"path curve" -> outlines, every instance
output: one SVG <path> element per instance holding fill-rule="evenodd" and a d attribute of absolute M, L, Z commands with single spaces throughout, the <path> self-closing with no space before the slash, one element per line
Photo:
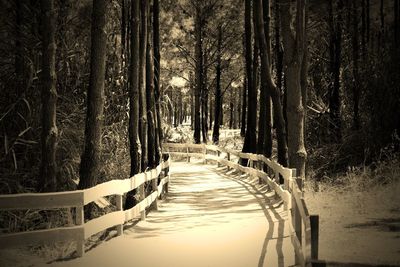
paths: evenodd
<path fill-rule="evenodd" d="M 289 266 L 294 264 L 294 254 L 290 239 L 286 213 L 281 202 L 275 198 L 265 185 L 258 185 L 256 180 L 246 176 L 230 172 L 225 168 L 197 163 L 174 162 L 171 167 L 171 179 L 168 197 L 163 201 L 159 202 L 159 210 L 150 212 L 146 220 L 140 222 L 135 226 L 125 229 L 123 236 L 112 239 L 87 252 L 84 257 L 64 262 L 52 263 L 56 266 L 72 266 L 163 267 L 195 267 L 216 266 L 220 267 Z"/>

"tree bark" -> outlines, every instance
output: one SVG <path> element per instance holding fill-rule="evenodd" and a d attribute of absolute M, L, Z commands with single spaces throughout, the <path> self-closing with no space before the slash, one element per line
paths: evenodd
<path fill-rule="evenodd" d="M 362 56 L 363 58 L 366 52 L 366 0 L 362 0 L 361 5 L 361 42 L 361 46 Z M 358 24 L 358 20 L 357 18 L 357 22 Z M 355 11 L 356 13 L 358 12 L 356 11 Z M 354 17 L 353 20 L 355 19 Z"/>
<path fill-rule="evenodd" d="M 155 94 L 156 112 L 157 128 L 157 132 L 156 130 L 159 145 L 160 153 L 162 153 L 162 149 L 161 145 L 163 137 L 161 119 L 160 93 L 160 42 L 159 17 L 160 15 L 159 0 L 154 0 L 153 7 L 153 34 L 154 56 L 154 88 Z"/>
<path fill-rule="evenodd" d="M 41 145 L 41 155 L 42 155 L 40 171 L 40 179 L 38 185 L 38 191 L 56 191 L 57 187 L 57 176 L 56 153 L 58 134 L 58 129 L 56 123 L 56 108 L 57 98 L 56 83 L 55 58 L 56 51 L 55 34 L 55 17 L 54 0 L 42 0 L 41 2 L 43 31 L 42 34 L 42 88 L 41 92 L 42 100 L 42 122 Z"/>
<path fill-rule="evenodd" d="M 200 7 L 196 6 L 195 23 L 195 57 L 196 61 L 195 76 L 196 83 L 195 88 L 195 105 L 194 137 L 194 142 L 199 145 L 200 141 L 201 135 L 200 106 L 201 104 L 200 99 L 203 79 L 202 74 L 203 76 L 202 51 L 202 41 L 201 16 L 201 12 Z"/>
<path fill-rule="evenodd" d="M 394 45 L 395 43 L 394 47 L 397 48 L 399 44 L 400 34 L 400 33 L 399 26 L 400 28 L 399 21 L 400 23 L 399 18 L 399 0 L 394 0 Z"/>
<path fill-rule="evenodd" d="M 261 73 L 262 82 L 265 83 L 269 93 L 270 93 L 273 104 L 273 109 L 276 119 L 275 123 L 276 127 L 277 134 L 278 152 L 278 162 L 284 166 L 287 166 L 287 149 L 286 140 L 285 121 L 284 121 L 281 103 L 280 96 L 278 89 L 274 83 L 271 75 L 270 60 L 268 56 L 268 48 L 267 39 L 268 33 L 265 32 L 270 29 L 264 29 L 263 13 L 262 6 L 262 0 L 256 0 L 254 8 L 256 19 L 257 24 L 256 24 L 260 43 Z"/>
<path fill-rule="evenodd" d="M 247 119 L 246 132 L 242 151 L 246 153 L 256 153 L 256 127 L 257 105 L 257 92 L 255 87 L 254 87 L 256 83 L 254 78 L 257 75 L 253 72 L 252 47 L 251 20 L 251 0 L 245 0 L 245 31 L 246 63 L 246 75 L 247 81 L 248 103 L 252 105 L 248 105 Z M 258 52 L 259 51 L 255 51 L 254 56 L 258 58 Z M 258 44 L 255 45 L 256 50 L 258 50 Z"/>
<path fill-rule="evenodd" d="M 155 168 L 158 163 L 156 157 L 157 155 L 159 159 L 159 152 L 158 145 L 156 139 L 156 119 L 155 112 L 156 110 L 154 92 L 154 59 L 153 57 L 152 34 L 151 34 L 153 26 L 151 22 L 151 16 L 148 16 L 148 31 L 147 35 L 148 39 L 147 41 L 146 58 L 146 103 L 148 123 L 148 134 L 147 138 L 148 142 L 148 164 L 149 168 Z"/>
<path fill-rule="evenodd" d="M 282 91 L 283 77 L 283 51 L 281 46 L 280 27 L 280 12 L 279 7 L 278 0 L 274 0 L 275 18 L 275 50 L 276 70 L 277 74 L 276 75 L 276 85 L 280 93 L 281 89 Z"/>
<path fill-rule="evenodd" d="M 222 28 L 223 27 L 219 26 L 218 31 L 217 55 L 216 76 L 216 81 L 215 102 L 215 109 L 214 107 L 215 113 L 215 118 L 213 132 L 213 142 L 214 144 L 218 144 L 219 142 L 220 116 L 222 105 L 222 100 L 221 102 L 222 97 L 221 86 L 221 62 L 222 50 L 221 52 L 222 46 Z"/>
<path fill-rule="evenodd" d="M 281 4 L 281 25 L 284 49 L 284 66 L 286 75 L 287 101 L 288 136 L 289 167 L 296 168 L 298 177 L 305 178 L 305 164 L 307 155 L 304 143 L 304 115 L 303 96 L 301 84 L 301 74 L 302 62 L 304 58 L 304 50 L 307 49 L 304 41 L 305 31 L 305 0 L 297 0 L 296 25 L 296 32 L 293 32 L 290 26 L 291 15 L 290 12 L 290 5 L 286 4 Z"/>
<path fill-rule="evenodd" d="M 126 42 L 127 36 L 126 32 L 127 28 L 127 5 L 126 0 L 121 0 L 121 53 L 123 62 L 125 60 L 124 58 L 126 47 Z"/>
<path fill-rule="evenodd" d="M 139 65 L 140 63 L 139 72 L 139 113 L 140 117 L 139 124 L 139 133 L 142 152 L 141 163 L 141 171 L 145 171 L 148 166 L 148 123 L 147 114 L 146 91 L 146 59 L 148 27 L 148 5 L 149 5 L 147 0 L 141 0 L 141 20 L 139 52 Z"/>
<path fill-rule="evenodd" d="M 89 85 L 87 95 L 87 110 L 85 132 L 84 150 L 81 157 L 79 189 L 89 188 L 97 184 L 97 178 L 99 175 L 99 167 L 102 142 L 101 138 L 104 118 L 103 112 L 104 106 L 104 86 L 105 72 L 106 50 L 107 39 L 106 30 L 106 14 L 108 1 L 104 0 L 93 0 L 91 39 L 91 48 L 90 71 Z M 91 205 L 85 210 L 87 216 L 91 217 Z"/>
<path fill-rule="evenodd" d="M 129 75 L 129 103 L 130 107 L 129 112 L 129 125 L 128 129 L 129 133 L 130 155 L 131 164 L 130 165 L 130 176 L 133 176 L 141 171 L 141 145 L 139 135 L 139 78 L 140 72 L 139 55 L 140 23 L 140 0 L 131 0 L 131 11 L 132 17 L 130 22 L 131 26 L 130 37 L 130 47 L 131 53 Z M 137 202 L 135 198 L 136 190 L 128 191 L 125 201 L 124 209 L 128 209 L 134 206 Z"/>
<path fill-rule="evenodd" d="M 380 48 L 382 43 L 383 44 L 385 40 L 385 22 L 384 5 L 384 0 L 381 0 L 380 3 L 380 24 L 381 29 L 380 34 L 380 42 L 379 46 Z"/>
<path fill-rule="evenodd" d="M 272 109 L 270 91 L 268 87 L 268 83 L 264 82 L 265 98 L 265 116 L 264 137 L 264 141 L 263 145 L 262 152 L 266 157 L 270 158 L 272 155 Z M 271 22 L 270 13 L 270 0 L 263 2 L 262 10 L 263 9 L 264 28 L 265 40 L 266 38 L 267 51 L 266 51 L 269 61 L 269 66 L 270 70 L 264 70 L 265 71 L 271 71 L 272 59 L 271 51 L 270 28 L 270 20 Z M 277 39 L 278 47 L 276 48 L 280 49 L 280 55 L 284 56 L 280 48 L 279 42 L 280 38 L 279 35 L 279 26 L 276 26 L 278 29 L 275 29 L 278 33 Z M 281 80 L 282 76 L 282 65 L 280 68 L 280 74 L 277 68 L 277 75 L 281 76 L 278 82 Z M 279 92 L 281 90 L 277 83 L 276 87 Z M 259 38 L 260 46 L 261 48 L 262 46 L 261 40 Z M 282 64 L 282 57 L 281 60 L 281 66 Z M 262 68 L 261 71 L 263 72 Z"/>
<path fill-rule="evenodd" d="M 190 92 L 191 106 L 191 111 L 190 109 L 191 115 L 191 130 L 194 130 L 195 111 L 195 86 L 193 84 L 193 74 L 190 70 L 189 74 L 189 78 L 190 84 L 189 83 L 190 88 Z"/>
<path fill-rule="evenodd" d="M 203 142 L 207 144 L 208 138 L 208 123 L 207 125 L 208 119 L 208 93 L 207 82 L 208 76 L 207 67 L 204 67 L 205 66 L 207 66 L 207 55 L 203 54 L 203 62 L 204 62 L 203 69 L 203 78 L 201 96 L 201 103 L 202 109 L 201 107 L 202 113 L 201 123 Z"/>
<path fill-rule="evenodd" d="M 16 18 L 15 25 L 15 56 L 14 61 L 16 80 L 17 80 L 16 87 L 16 93 L 18 99 L 24 90 L 25 70 L 24 48 L 22 43 L 23 41 L 23 28 L 24 16 L 23 12 L 25 3 L 26 2 L 22 0 L 17 0 L 19 1 L 15 1 L 15 14 Z M 42 14 L 43 19 L 46 19 L 46 14 Z"/>
<path fill-rule="evenodd" d="M 250 13 L 251 12 L 247 10 L 251 7 L 246 7 L 249 3 L 245 2 L 245 19 L 244 24 L 245 34 L 243 37 L 243 52 L 244 56 L 245 73 L 243 83 L 242 105 L 241 122 L 241 136 L 244 137 L 246 132 L 246 128 L 247 106 L 247 102 L 248 80 L 247 76 L 250 74 L 248 74 L 247 65 L 247 38 L 251 38 L 251 32 L 246 34 L 246 28 L 248 32 L 250 30 L 251 30 L 251 24 L 249 29 L 248 23 L 251 23 Z M 251 43 L 250 45 L 250 50 L 251 48 Z M 250 34 L 250 37 L 247 36 Z M 250 53 L 251 55 L 251 50 Z M 250 65 L 251 67 L 251 62 Z"/>
<path fill-rule="evenodd" d="M 342 138 L 341 131 L 341 116 L 340 112 L 341 108 L 340 83 L 340 76 L 341 54 L 342 25 L 342 17 L 341 13 L 343 8 L 343 1 L 341 0 L 338 1 L 337 19 L 335 24 L 333 13 L 333 0 L 331 0 L 329 10 L 331 34 L 330 54 L 331 62 L 331 68 L 332 78 L 329 103 L 331 123 L 330 125 L 331 131 L 331 137 L 335 142 L 339 142 Z"/>
<path fill-rule="evenodd" d="M 359 50 L 358 27 L 358 14 L 357 9 L 358 7 L 356 1 L 352 1 L 352 25 L 353 31 L 352 36 L 353 72 L 353 127 L 356 131 L 360 128 L 359 105 L 360 91 L 359 67 Z M 365 46 L 364 40 L 362 43 L 363 47 Z M 362 41 L 364 38 L 362 35 Z M 362 33 L 363 35 L 363 30 Z"/>
<path fill-rule="evenodd" d="M 266 155 L 267 157 L 271 157 L 272 151 L 271 119 L 271 110 L 270 95 L 268 91 L 268 85 L 266 81 L 265 75 L 262 74 L 266 72 L 265 67 L 261 67 L 261 76 L 260 97 L 260 110 L 259 117 L 258 132 L 257 153 Z M 270 4 L 269 0 L 263 2 L 262 6 L 258 6 L 256 2 L 253 7 L 262 8 L 263 10 L 263 14 L 264 31 L 266 42 L 266 50 L 261 50 L 259 55 L 266 53 L 270 63 L 271 63 L 271 52 L 269 31 L 270 21 Z M 255 41 L 259 43 L 260 50 L 263 48 L 262 42 L 259 36 L 260 29 L 255 30 Z M 255 18 L 254 24 L 254 28 L 257 29 L 257 22 Z M 257 19 L 257 13 L 253 16 Z M 258 11 L 254 11 L 255 14 Z"/>

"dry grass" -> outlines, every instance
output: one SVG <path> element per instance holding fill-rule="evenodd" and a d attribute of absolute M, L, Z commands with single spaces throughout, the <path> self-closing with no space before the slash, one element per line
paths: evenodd
<path fill-rule="evenodd" d="M 398 241 L 400 228 L 400 166 L 399 155 L 393 155 L 384 161 L 380 161 L 370 166 L 349 168 L 345 174 L 324 181 L 317 184 L 313 181 L 306 183 L 306 201 L 311 214 L 320 214 L 320 259 L 344 262 L 353 262 L 381 264 L 400 264 L 400 242 Z"/>

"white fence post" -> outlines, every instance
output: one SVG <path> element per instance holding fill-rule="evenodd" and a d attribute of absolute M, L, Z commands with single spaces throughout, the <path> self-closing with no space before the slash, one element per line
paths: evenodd
<path fill-rule="evenodd" d="M 139 186 L 140 197 L 141 201 L 145 199 L 145 185 L 143 184 Z M 141 220 L 145 220 L 146 218 L 146 209 L 145 209 L 139 213 L 141 213 Z"/>
<path fill-rule="evenodd" d="M 153 192 L 156 191 L 158 195 L 158 185 L 157 187 L 158 176 L 155 178 L 151 177 L 153 178 L 152 183 L 152 188 Z M 157 197 L 156 197 L 153 203 L 153 206 L 154 210 L 158 210 L 158 202 Z"/>
<path fill-rule="evenodd" d="M 85 225 L 84 224 L 84 210 L 83 206 L 80 206 L 76 207 L 76 225 L 81 226 Z M 77 253 L 78 257 L 82 257 L 84 255 L 85 251 L 85 238 L 83 235 L 82 239 L 78 240 L 77 241 Z"/>
<path fill-rule="evenodd" d="M 122 211 L 123 210 L 122 199 L 122 195 L 116 195 L 116 206 L 118 211 Z M 123 224 L 119 224 L 118 226 L 117 224 L 117 235 L 119 236 L 123 234 Z"/>

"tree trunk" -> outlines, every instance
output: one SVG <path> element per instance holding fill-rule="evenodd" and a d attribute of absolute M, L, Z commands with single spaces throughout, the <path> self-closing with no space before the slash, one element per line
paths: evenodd
<path fill-rule="evenodd" d="M 126 32 L 127 28 L 126 23 L 127 25 L 127 7 L 126 0 L 122 0 L 121 3 L 121 52 L 123 62 L 126 48 L 126 42 L 127 36 Z"/>
<path fill-rule="evenodd" d="M 255 7 L 255 12 L 257 24 L 257 28 L 260 44 L 260 49 L 262 80 L 268 86 L 266 86 L 271 97 L 273 105 L 273 111 L 275 115 L 275 120 L 274 122 L 276 127 L 278 148 L 278 161 L 282 166 L 287 166 L 287 153 L 286 136 L 285 123 L 282 110 L 281 102 L 280 93 L 275 85 L 271 76 L 270 59 L 268 55 L 268 45 L 267 38 L 269 29 L 264 29 L 263 15 L 262 4 L 261 0 L 257 0 Z"/>
<path fill-rule="evenodd" d="M 213 125 L 212 123 L 214 119 L 214 114 L 212 113 L 216 112 L 214 110 L 214 105 L 212 97 L 212 94 L 210 94 L 209 97 L 210 108 L 209 111 L 210 109 L 209 124 L 209 129 L 213 129 Z"/>
<path fill-rule="evenodd" d="M 139 130 L 141 147 L 142 151 L 141 164 L 141 171 L 145 171 L 148 165 L 148 125 L 147 114 L 146 91 L 146 53 L 147 48 L 148 14 L 148 0 L 141 0 L 141 23 L 140 34 L 139 57 L 139 65 L 140 63 L 139 72 L 139 113 L 140 117 L 139 124 Z"/>
<path fill-rule="evenodd" d="M 243 99 L 242 101 L 243 96 L 243 92 L 240 91 L 240 89 L 239 87 L 237 93 L 238 95 L 237 112 L 236 116 L 237 120 L 237 125 L 241 130 L 241 121 L 242 111 L 242 107 Z M 246 90 L 245 89 L 245 87 L 242 87 L 242 91 Z M 244 86 L 245 82 L 245 80 L 243 85 Z"/>
<path fill-rule="evenodd" d="M 193 74 L 190 70 L 189 74 L 190 88 L 191 107 L 191 130 L 194 130 L 195 111 L 195 86 L 193 86 Z"/>
<path fill-rule="evenodd" d="M 223 27 L 219 26 L 218 31 L 217 55 L 216 77 L 216 81 L 215 102 L 215 109 L 214 107 L 215 113 L 215 118 L 213 132 L 213 142 L 214 144 L 218 144 L 219 142 L 220 116 L 222 104 L 221 97 L 222 99 L 221 84 L 221 62 L 222 50 L 221 52 L 222 46 L 222 28 Z"/>
<path fill-rule="evenodd" d="M 38 185 L 38 191 L 56 191 L 57 187 L 57 176 L 56 153 L 58 134 L 58 130 L 56 124 L 56 105 L 57 99 L 56 82 L 55 59 L 56 48 L 55 37 L 55 17 L 54 0 L 42 0 L 41 2 L 43 31 L 42 34 L 42 88 L 41 92 L 42 100 L 42 122 L 41 145 L 41 155 L 42 155 L 40 171 L 40 179 Z"/>
<path fill-rule="evenodd" d="M 275 16 L 275 46 L 276 74 L 276 85 L 279 91 L 279 93 L 282 89 L 283 79 L 282 81 L 283 75 L 283 51 L 281 46 L 280 27 L 280 12 L 279 7 L 278 0 L 274 0 Z M 267 29 L 266 26 L 265 29 Z"/>
<path fill-rule="evenodd" d="M 245 72 L 243 83 L 242 103 L 241 122 L 241 130 L 240 134 L 243 138 L 244 137 L 246 132 L 246 127 L 247 107 L 247 93 L 248 89 L 247 86 L 248 82 L 247 75 L 248 75 L 247 70 L 247 65 L 246 48 L 247 44 L 246 40 L 248 34 L 245 34 L 243 38 L 243 45 L 244 63 L 245 67 L 246 65 Z M 250 11 L 245 10 L 245 21 L 244 25 L 245 31 L 249 28 L 247 19 L 246 14 Z M 247 15 L 250 16 L 250 14 Z M 251 20 L 250 17 L 249 20 Z M 251 49 L 251 44 L 250 47 Z"/>
<path fill-rule="evenodd" d="M 251 0 L 245 0 L 245 34 L 246 42 L 245 40 L 246 54 L 246 75 L 247 81 L 248 103 L 252 105 L 248 105 L 247 120 L 246 131 L 244 143 L 242 151 L 246 153 L 248 152 L 252 153 L 256 153 L 256 127 L 257 105 L 257 92 L 255 86 L 254 88 L 255 82 L 254 77 L 256 77 L 255 72 L 253 72 L 252 65 L 254 66 L 252 60 L 252 48 L 251 19 Z M 255 57 L 258 57 L 258 51 L 255 51 Z M 256 50 L 259 44 L 255 44 Z"/>
<path fill-rule="evenodd" d="M 148 16 L 148 25 L 146 57 L 146 102 L 148 125 L 148 134 L 147 138 L 148 142 L 148 165 L 151 169 L 156 167 L 158 163 L 155 155 L 159 153 L 156 142 L 156 126 L 155 109 L 156 111 L 154 96 L 154 59 L 153 57 L 152 34 L 151 34 L 153 26 L 151 22 L 152 21 L 151 16 Z"/>
<path fill-rule="evenodd" d="M 358 7 L 356 1 L 352 1 L 352 23 L 353 31 L 352 35 L 353 65 L 353 127 L 356 131 L 360 128 L 359 107 L 360 90 L 359 68 L 359 51 L 358 28 L 358 14 L 357 9 Z M 365 43 L 363 41 L 362 44 L 364 47 Z M 362 38 L 364 40 L 363 35 Z M 363 30 L 362 33 L 363 34 Z"/>
<path fill-rule="evenodd" d="M 272 150 L 271 120 L 271 109 L 270 98 L 267 87 L 268 86 L 264 76 L 262 75 L 266 70 L 262 68 L 261 73 L 260 100 L 260 108 L 258 128 L 257 154 L 265 154 L 271 156 Z M 264 51 L 260 51 L 260 56 L 262 53 L 266 53 L 269 59 L 270 64 L 271 63 L 270 40 L 269 32 L 270 16 L 270 1 L 264 1 L 262 6 L 258 6 L 256 2 L 253 7 L 262 8 L 263 10 L 263 15 L 264 31 L 266 42 L 266 50 Z M 261 50 L 262 46 L 261 40 L 259 36 L 259 28 L 257 31 L 257 13 L 254 15 L 255 41 L 259 43 L 260 49 Z M 252 11 L 255 13 L 258 11 Z"/>
<path fill-rule="evenodd" d="M 399 4 L 399 0 L 394 0 L 394 36 L 394 46 L 396 50 L 399 44 L 400 35 L 400 31 L 399 26 L 400 28 L 399 21 L 399 10 L 400 6 Z"/>
<path fill-rule="evenodd" d="M 381 0 L 380 3 L 380 24 L 381 29 L 380 34 L 380 38 L 379 42 L 380 42 L 378 47 L 383 47 L 380 45 L 384 44 L 385 38 L 385 22 L 384 5 L 384 0 Z"/>
<path fill-rule="evenodd" d="M 368 44 L 370 40 L 370 0 L 366 0 L 366 43 Z"/>
<path fill-rule="evenodd" d="M 141 171 L 141 145 L 139 135 L 139 95 L 140 97 L 139 82 L 140 68 L 139 59 L 140 19 L 140 0 L 131 0 L 131 10 L 132 18 L 130 22 L 131 26 L 130 39 L 130 47 L 131 53 L 129 75 L 129 103 L 130 107 L 129 112 L 129 125 L 128 129 L 129 133 L 130 155 L 131 164 L 130 165 L 130 176 L 133 176 Z M 125 202 L 124 209 L 128 209 L 136 205 L 136 200 L 135 198 L 136 190 L 133 190 L 129 192 L 128 191 Z"/>
<path fill-rule="evenodd" d="M 106 28 L 106 19 L 107 5 L 108 1 L 104 0 L 93 0 L 92 20 L 91 39 L 91 48 L 90 71 L 89 85 L 87 95 L 87 110 L 85 130 L 85 137 L 83 153 L 81 157 L 79 189 L 89 188 L 97 184 L 97 178 L 99 175 L 99 168 L 101 149 L 101 139 L 104 116 L 103 114 L 104 104 L 104 86 L 105 72 L 106 50 L 107 39 Z M 85 210 L 87 216 L 91 217 L 91 205 Z"/>
<path fill-rule="evenodd" d="M 361 7 L 361 45 L 362 56 L 363 58 L 366 52 L 366 0 L 362 0 Z M 358 24 L 358 19 L 356 19 L 357 21 Z M 356 11 L 355 11 L 356 13 L 358 12 Z M 354 17 L 353 20 L 355 19 Z"/>
<path fill-rule="evenodd" d="M 307 109 L 308 93 L 307 88 L 308 90 L 308 67 L 309 65 L 308 60 L 309 56 L 308 47 L 308 36 L 307 32 L 308 16 L 308 9 L 306 0 L 302 0 L 304 1 L 304 20 L 303 41 L 303 48 L 304 46 L 303 53 L 303 58 L 301 64 L 300 81 L 302 96 L 302 103 L 304 111 L 304 132 L 307 132 Z"/>
<path fill-rule="evenodd" d="M 201 95 L 201 99 L 202 109 L 201 107 L 202 113 L 202 117 L 201 121 L 202 127 L 202 132 L 203 142 L 207 144 L 208 138 L 208 123 L 207 125 L 208 119 L 208 95 L 207 80 L 208 76 L 207 71 L 207 67 L 204 67 L 205 66 L 207 66 L 207 55 L 203 54 L 203 62 L 204 62 L 203 69 L 203 78 Z"/>
<path fill-rule="evenodd" d="M 196 61 L 195 76 L 196 83 L 195 88 L 195 106 L 194 137 L 194 143 L 199 144 L 201 140 L 200 139 L 201 124 L 200 117 L 200 103 L 201 105 L 200 99 L 203 79 L 202 74 L 203 76 L 202 51 L 202 42 L 201 15 L 200 13 L 201 11 L 199 7 L 196 7 L 195 28 L 195 57 Z"/>
<path fill-rule="evenodd" d="M 16 93 L 18 99 L 26 88 L 25 83 L 25 70 L 26 66 L 24 54 L 23 39 L 23 34 L 24 14 L 23 10 L 25 9 L 24 5 L 26 4 L 24 0 L 15 1 L 15 13 L 16 17 L 15 26 L 15 57 L 14 61 L 16 80 L 17 80 L 16 87 Z M 46 14 L 42 14 L 43 19 L 46 19 Z M 53 21 L 54 23 L 54 18 Z"/>
<path fill-rule="evenodd" d="M 155 95 L 156 109 L 157 131 L 156 130 L 159 145 L 160 153 L 162 153 L 162 149 L 161 145 L 163 137 L 161 119 L 160 93 L 160 38 L 159 31 L 160 33 L 159 26 L 159 16 L 160 11 L 159 6 L 159 0 L 154 0 L 153 7 L 153 34 L 154 56 L 154 87 Z"/>
<path fill-rule="evenodd" d="M 331 88 L 329 103 L 331 123 L 330 127 L 331 129 L 331 137 L 335 142 L 340 142 L 341 138 L 341 116 L 340 111 L 341 107 L 340 84 L 340 76 L 341 54 L 342 23 L 342 17 L 341 13 L 343 8 L 343 1 L 339 0 L 338 3 L 337 20 L 335 25 L 333 14 L 333 0 L 331 0 L 330 5 L 329 12 L 330 16 L 331 38 L 330 50 L 331 66 L 332 77 Z"/>
<path fill-rule="evenodd" d="M 302 98 L 301 75 L 301 70 L 304 51 L 307 48 L 304 42 L 305 30 L 305 5 L 304 0 L 297 0 L 296 30 L 295 34 L 292 30 L 290 24 L 291 19 L 290 10 L 290 5 L 281 5 L 281 25 L 284 49 L 284 63 L 287 82 L 286 86 L 287 90 L 287 107 L 288 129 L 288 140 L 289 166 L 292 168 L 296 168 L 298 176 L 304 178 L 305 176 L 305 164 L 307 155 L 304 144 L 304 108 Z"/>
<path fill-rule="evenodd" d="M 268 87 L 268 83 L 264 81 L 264 85 L 265 95 L 265 123 L 263 131 L 264 131 L 264 141 L 263 145 L 262 152 L 266 157 L 270 158 L 272 155 L 272 109 L 270 91 Z M 263 70 L 271 72 L 272 58 L 271 51 L 270 28 L 270 20 L 271 22 L 270 13 L 270 1 L 263 1 L 263 7 L 264 31 L 266 42 L 267 48 L 266 52 L 269 60 L 269 66 L 270 70 Z M 280 52 L 281 58 L 281 66 L 282 64 L 282 58 L 283 54 L 280 48 L 279 41 L 280 40 L 279 33 L 279 26 L 275 26 L 275 30 L 278 34 L 277 38 L 278 42 L 278 48 Z M 281 76 L 278 82 L 281 82 L 282 74 L 282 65 L 280 68 L 280 74 L 277 68 L 277 75 Z M 282 89 L 277 85 L 278 92 Z M 260 49 L 262 46 L 260 38 L 259 40 L 260 44 Z"/>

